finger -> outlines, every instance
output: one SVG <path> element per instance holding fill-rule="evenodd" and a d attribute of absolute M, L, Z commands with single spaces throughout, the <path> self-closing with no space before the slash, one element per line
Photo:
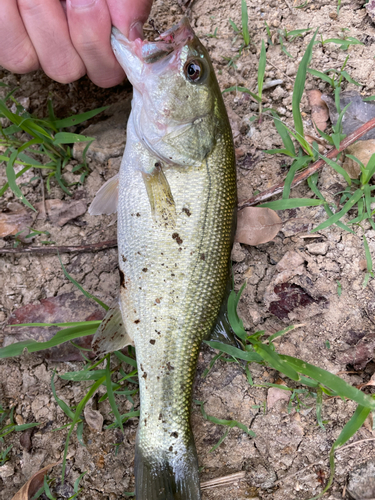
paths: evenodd
<path fill-rule="evenodd" d="M 152 4 L 152 0 L 121 0 L 123 1 L 115 0 L 107 0 L 112 20 L 112 24 L 120 30 L 125 36 L 131 40 L 138 38 L 143 38 L 143 25 L 146 21 L 150 12 Z"/>
<path fill-rule="evenodd" d="M 25 28 L 16 3 L 14 0 L 2 0 L 0 12 L 0 65 L 12 72 L 21 74 L 36 70 L 39 66 L 38 58 L 30 39 Z"/>
<path fill-rule="evenodd" d="M 110 40 L 111 26 L 111 17 L 105 0 L 67 0 L 67 15 L 69 28 L 71 39 L 76 50 L 79 54 L 85 65 L 89 78 L 97 85 L 103 87 L 110 87 L 121 83 L 125 78 L 125 74 L 116 59 L 111 48 Z"/>
<path fill-rule="evenodd" d="M 46 74 L 53 79 L 62 83 L 68 83 L 78 79 L 86 73 L 85 67 L 71 41 L 66 16 L 60 2 L 53 0 L 18 0 L 19 9 L 24 25 L 36 51 L 41 66 Z"/>

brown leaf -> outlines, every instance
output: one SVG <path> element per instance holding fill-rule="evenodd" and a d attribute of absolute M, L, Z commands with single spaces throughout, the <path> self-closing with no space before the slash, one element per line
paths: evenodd
<path fill-rule="evenodd" d="M 253 246 L 268 242 L 272 240 L 275 237 L 282 227 L 282 222 L 276 212 L 268 208 L 256 207 L 247 207 L 238 212 L 237 227 L 235 241 Z"/>
<path fill-rule="evenodd" d="M 43 485 L 44 477 L 49 470 L 60 463 L 61 463 L 61 459 L 60 461 L 48 465 L 39 471 L 34 474 L 13 497 L 12 500 L 30 500 L 35 494 Z"/>
<path fill-rule="evenodd" d="M 46 209 L 48 217 L 52 224 L 62 226 L 71 220 L 76 218 L 85 213 L 87 209 L 87 204 L 86 200 L 82 199 L 79 200 L 66 202 L 59 199 L 50 199 L 45 201 L 45 204 L 42 202 L 35 204 L 35 208 L 39 211 L 38 219 L 46 218 Z"/>
<path fill-rule="evenodd" d="M 3 238 L 10 235 L 15 235 L 19 231 L 31 225 L 33 221 L 33 217 L 25 208 L 17 204 L 14 204 L 16 209 L 4 212 L 0 212 L 0 237 Z"/>
<path fill-rule="evenodd" d="M 102 430 L 104 418 L 102 414 L 97 410 L 94 410 L 86 405 L 84 409 L 84 415 L 86 422 L 89 426 L 92 429 L 98 432 L 101 432 Z"/>
<path fill-rule="evenodd" d="M 20 444 L 22 448 L 29 452 L 30 451 L 32 447 L 31 436 L 34 430 L 34 428 L 29 428 L 22 432 L 20 438 Z"/>
<path fill-rule="evenodd" d="M 349 154 L 355 156 L 359 160 L 366 166 L 368 162 L 371 157 L 375 152 L 375 139 L 370 139 L 365 141 L 359 141 L 350 146 L 345 150 L 345 155 Z M 348 173 L 352 179 L 360 178 L 361 170 L 359 164 L 350 158 L 346 157 L 343 163 L 343 167 Z"/>
<path fill-rule="evenodd" d="M 313 90 L 307 91 L 308 98 L 311 109 L 311 117 L 316 127 L 323 131 L 326 129 L 329 116 L 329 111 L 327 106 L 325 102 L 321 98 L 322 94 L 319 90 L 315 89 Z"/>
<path fill-rule="evenodd" d="M 104 316 L 104 310 L 93 301 L 75 292 L 71 292 L 41 300 L 40 304 L 28 304 L 18 309 L 9 317 L 8 324 L 13 325 L 36 322 L 41 323 L 59 323 L 75 321 L 101 320 Z M 56 327 L 40 327 L 34 328 L 16 327 L 8 328 L 4 341 L 4 346 L 8 345 L 16 341 L 21 341 L 31 339 L 41 342 L 50 340 L 57 332 L 60 329 Z M 69 342 L 63 344 L 39 353 L 44 359 L 48 359 L 52 361 L 82 361 L 81 352 Z M 75 339 L 75 343 L 84 348 L 91 348 L 92 335 Z"/>

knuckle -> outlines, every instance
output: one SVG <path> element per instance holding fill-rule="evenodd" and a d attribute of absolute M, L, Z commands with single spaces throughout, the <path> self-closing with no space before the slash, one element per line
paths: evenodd
<path fill-rule="evenodd" d="M 52 79 L 60 83 L 66 84 L 77 80 L 86 74 L 86 69 L 82 62 L 70 63 L 66 60 L 57 65 L 47 67 L 43 67 L 44 72 Z"/>

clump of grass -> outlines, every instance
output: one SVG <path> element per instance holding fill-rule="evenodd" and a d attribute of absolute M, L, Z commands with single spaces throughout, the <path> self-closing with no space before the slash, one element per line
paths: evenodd
<path fill-rule="evenodd" d="M 24 196 L 16 180 L 32 168 L 47 171 L 46 184 L 50 191 L 50 182 L 54 178 L 66 194 L 71 195 L 69 188 L 62 176 L 64 168 L 72 158 L 71 144 L 79 142 L 87 142 L 83 155 L 83 162 L 75 166 L 71 172 L 81 174 L 79 182 L 83 183 L 89 172 L 86 161 L 86 152 L 94 138 L 65 131 L 64 129 L 77 125 L 91 118 L 104 111 L 106 107 L 100 108 L 80 114 L 61 119 L 56 118 L 51 101 L 48 101 L 48 117 L 40 119 L 27 112 L 14 96 L 17 89 L 13 89 L 6 95 L 4 99 L 0 99 L 0 118 L 6 119 L 12 124 L 4 128 L 0 123 L 0 146 L 4 153 L 0 155 L 0 161 L 6 162 L 6 169 L 7 183 L 0 188 L 0 198 L 9 187 L 16 197 L 20 199 L 25 205 L 34 210 L 34 208 Z M 15 166 L 23 166 L 20 171 L 16 173 Z M 0 86 L 6 87 L 1 81 Z M 25 132 L 28 137 L 24 138 Z"/>
<path fill-rule="evenodd" d="M 289 408 L 293 403 L 293 399 L 297 401 L 297 408 L 305 403 L 301 400 L 301 394 L 305 397 L 312 395 L 316 398 L 316 412 L 318 425 L 324 429 L 324 422 L 322 418 L 323 395 L 351 400 L 357 402 L 357 408 L 353 415 L 345 425 L 336 441 L 332 445 L 330 455 L 330 467 L 331 471 L 329 480 L 322 492 L 311 500 L 319 499 L 332 485 L 335 469 L 334 455 L 336 450 L 345 444 L 357 431 L 363 424 L 368 415 L 375 409 L 375 395 L 367 395 L 347 383 L 339 377 L 321 368 L 294 357 L 278 354 L 277 349 L 273 342 L 277 338 L 291 331 L 295 327 L 291 326 L 268 337 L 263 330 L 250 335 L 245 330 L 237 312 L 237 306 L 245 284 L 237 294 L 232 290 L 228 300 L 228 319 L 235 334 L 242 344 L 242 349 L 215 341 L 206 341 L 207 344 L 224 355 L 228 355 L 236 360 L 244 360 L 250 363 L 255 362 L 282 373 L 296 383 L 307 386 L 308 389 L 295 389 L 277 385 L 277 387 L 292 392 Z M 214 423 L 214 417 L 203 416 Z M 215 447 L 219 446 L 227 434 L 227 432 Z M 229 422 L 217 422 L 223 425 L 230 425 Z M 267 384 L 268 387 L 276 384 Z M 201 408 L 203 413 L 203 407 L 200 402 Z"/>

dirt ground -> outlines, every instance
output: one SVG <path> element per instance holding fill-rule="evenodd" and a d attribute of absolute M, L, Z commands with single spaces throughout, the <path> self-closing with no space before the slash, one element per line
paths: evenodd
<path fill-rule="evenodd" d="M 363 288 L 365 254 L 360 227 L 355 236 L 333 227 L 312 236 L 308 231 L 326 218 L 321 207 L 288 210 L 279 214 L 285 224 L 272 242 L 254 247 L 236 244 L 233 253 L 236 289 L 247 283 L 238 309 L 248 331 L 275 332 L 293 323 L 302 325 L 276 342 L 279 352 L 298 357 L 340 375 L 353 386 L 369 381 L 375 370 L 372 359 L 375 342 L 375 279 Z M 210 451 L 227 429 L 203 419 L 198 405 L 192 404 L 192 423 L 198 451 L 202 482 L 243 471 L 245 477 L 226 486 L 204 489 L 203 500 L 250 499 L 275 500 L 308 499 L 320 492 L 329 474 L 328 457 L 330 447 L 355 409 L 355 404 L 336 399 L 325 399 L 323 409 L 324 430 L 317 425 L 314 398 L 301 394 L 301 405 L 280 398 L 272 404 L 272 390 L 261 385 L 278 381 L 281 375 L 254 363 L 249 367 L 256 387 L 249 385 L 242 365 L 218 361 L 205 379 L 202 373 L 216 353 L 206 346 L 200 354 L 193 399 L 204 401 L 207 414 L 222 419 L 235 419 L 250 427 L 257 434 L 254 439 L 235 427 L 216 451 Z M 189 15 L 193 26 L 209 50 L 222 89 L 238 84 L 256 92 L 258 62 L 262 38 L 267 42 L 266 21 L 276 43 L 267 45 L 266 80 L 281 79 L 282 83 L 264 92 L 266 106 L 273 107 L 292 126 L 292 89 L 298 65 L 312 36 L 311 32 L 284 44 L 293 59 L 282 52 L 276 33 L 280 29 L 318 28 L 324 39 L 338 37 L 344 32 L 364 42 L 343 51 L 335 44 L 315 45 L 311 67 L 317 69 L 340 68 L 348 54 L 347 72 L 362 85 L 358 90 L 365 95 L 375 94 L 375 29 L 360 0 L 343 0 L 338 17 L 336 0 L 309 0 L 297 10 L 292 0 L 247 0 L 252 45 L 229 67 L 227 59 L 237 55 L 240 42 L 229 25 L 229 18 L 241 26 L 241 1 L 195 0 Z M 16 423 L 38 422 L 42 424 L 33 432 L 29 446 L 20 443 L 20 433 L 11 433 L 0 446 L 0 450 L 12 444 L 10 459 L 0 476 L 0 500 L 9 500 L 35 471 L 62 458 L 67 430 L 51 431 L 69 422 L 53 398 L 50 381 L 53 370 L 59 374 L 80 369 L 81 361 L 58 361 L 61 351 L 47 356 L 33 354 L 0 361 L 0 403 L 6 408 L 15 406 Z M 73 199 L 90 203 L 100 186 L 117 172 L 121 160 L 131 88 L 128 83 L 109 90 L 98 89 L 86 79 L 64 86 L 51 81 L 41 73 L 19 76 L 0 70 L 1 81 L 20 88 L 16 97 L 25 99 L 30 112 L 43 116 L 48 96 L 52 98 L 59 118 L 108 104 L 113 105 L 103 117 L 98 116 L 87 135 L 97 134 L 99 144 L 89 154 L 91 172 L 83 186 L 72 186 Z M 64 276 L 56 255 L 15 254 L 0 256 L 0 320 L 4 327 L 14 312 L 28 304 L 42 304 L 47 322 L 57 306 L 64 308 L 64 321 L 100 318 L 104 312 L 84 299 Z M 118 430 L 96 432 L 85 425 L 83 437 L 86 447 L 79 444 L 74 433 L 69 447 L 67 483 L 57 488 L 58 499 L 69 498 L 75 479 L 86 470 L 79 499 L 115 500 L 134 490 L 133 463 L 137 418 L 126 423 L 123 437 Z M 258 107 L 245 93 L 224 93 L 236 145 L 239 201 L 244 200 L 278 182 L 287 173 L 285 157 L 264 155 L 263 150 L 282 146 L 271 119 L 266 116 L 261 123 L 248 121 Z M 61 259 L 68 271 L 84 288 L 108 303 L 116 298 L 119 285 L 116 247 L 95 253 L 63 254 Z M 32 228 L 49 232 L 56 245 L 82 245 L 116 238 L 116 224 L 110 216 L 90 217 L 87 212 L 61 227 L 43 218 L 35 220 Z M 326 498 L 361 498 L 349 495 L 347 484 L 353 470 L 373 457 L 375 442 L 367 441 L 337 453 L 337 468 L 334 484 Z M 156 0 L 151 15 L 161 31 L 180 19 L 183 11 L 175 0 Z M 73 407 L 82 399 L 88 383 L 76 383 L 56 378 L 57 395 Z M 330 200 L 343 188 L 343 179 L 326 166 L 318 180 L 322 193 Z M 40 180 L 33 180 L 34 172 L 23 178 L 22 190 L 32 204 L 41 200 Z M 288 283 L 290 296 L 284 308 L 273 295 L 278 283 Z M 105 424 L 113 421 L 108 401 L 98 404 L 94 397 L 93 405 L 104 417 Z M 302 105 L 305 129 L 313 132 L 308 101 L 304 95 Z M 357 432 L 354 441 L 375 437 L 369 422 Z M 46 198 L 72 201 L 54 183 Z M 329 91 L 328 85 L 309 76 L 305 88 Z M 375 233 L 367 223 L 362 225 L 375 259 Z M 311 192 L 305 183 L 292 191 L 292 197 L 311 197 Z M 0 343 L 9 344 L 14 338 L 14 331 L 5 327 L 0 334 Z M 16 200 L 8 190 L 0 201 L 1 211 Z M 72 171 L 74 162 L 66 168 L 65 178 L 72 183 L 79 179 Z M 132 408 L 126 399 L 117 398 L 121 414 Z M 0 248 L 13 248 L 13 237 L 0 239 Z M 0 186 L 6 181 L 4 163 L 0 171 Z M 355 89 L 353 84 L 344 83 L 343 89 Z M 290 380 L 284 378 L 285 385 L 296 387 Z M 41 306 L 33 312 L 36 322 Z M 59 466 L 52 475 L 59 478 Z M 37 246 L 40 236 L 32 241 Z"/>

